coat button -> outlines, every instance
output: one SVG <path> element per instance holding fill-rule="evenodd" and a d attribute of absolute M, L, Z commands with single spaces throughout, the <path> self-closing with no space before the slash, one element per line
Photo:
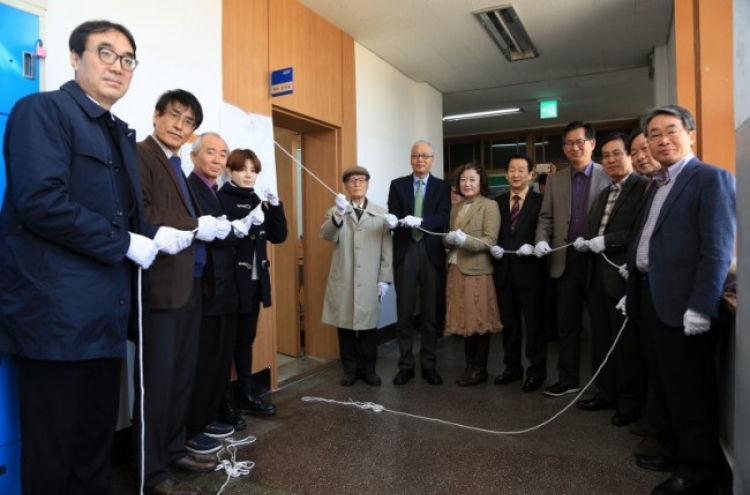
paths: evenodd
<path fill-rule="evenodd" d="M 115 237 L 115 233 L 114 231 L 110 231 L 108 235 L 109 238 L 113 238 Z"/>
<path fill-rule="evenodd" d="M 126 300 L 123 298 L 122 297 L 119 301 L 120 306 L 121 305 L 125 305 L 126 304 Z"/>
<path fill-rule="evenodd" d="M 122 217 L 124 213 L 122 209 L 118 209 L 116 212 L 116 215 L 120 217 Z"/>

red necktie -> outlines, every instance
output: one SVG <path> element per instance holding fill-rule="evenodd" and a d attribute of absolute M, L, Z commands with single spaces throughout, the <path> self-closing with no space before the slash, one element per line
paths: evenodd
<path fill-rule="evenodd" d="M 513 196 L 513 202 L 512 207 L 510 213 L 510 227 L 512 231 L 515 230 L 518 218 L 520 211 L 519 197 L 517 194 Z"/>

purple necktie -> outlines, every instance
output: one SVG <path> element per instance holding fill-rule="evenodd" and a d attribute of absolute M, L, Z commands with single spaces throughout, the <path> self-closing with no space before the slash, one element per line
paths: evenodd
<path fill-rule="evenodd" d="M 510 227 L 512 231 L 515 230 L 518 218 L 520 211 L 520 206 L 519 202 L 520 198 L 517 194 L 513 196 L 513 202 L 510 213 Z"/>

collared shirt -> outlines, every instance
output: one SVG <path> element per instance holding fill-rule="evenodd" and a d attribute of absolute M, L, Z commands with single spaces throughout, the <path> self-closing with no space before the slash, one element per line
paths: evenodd
<path fill-rule="evenodd" d="M 642 232 L 636 252 L 636 268 L 643 273 L 648 273 L 649 269 L 649 246 L 655 225 L 660 213 L 661 209 L 679 174 L 687 163 L 695 157 L 691 152 L 685 157 L 669 167 L 662 168 L 655 176 L 655 182 L 659 188 L 655 191 L 653 200 L 645 223 Z"/>
<path fill-rule="evenodd" d="M 593 161 L 590 161 L 582 171 L 577 171 L 571 166 L 571 195 L 570 222 L 568 232 L 568 240 L 573 240 L 579 237 L 586 237 L 587 229 L 587 221 L 588 199 L 590 188 L 591 179 L 593 172 Z"/>
<path fill-rule="evenodd" d="M 193 172 L 196 176 L 202 180 L 208 187 L 210 189 L 215 192 L 216 181 L 213 180 L 207 177 L 201 172 L 197 169 L 194 169 Z"/>
<path fill-rule="evenodd" d="M 631 172 L 619 181 L 615 182 L 613 181 L 609 188 L 609 195 L 600 223 L 599 229 L 597 235 L 603 235 L 615 204 L 622 190 L 623 184 L 627 181 L 630 176 Z"/>
<path fill-rule="evenodd" d="M 424 178 L 420 178 L 413 174 L 413 191 L 415 195 L 418 185 L 418 181 L 422 179 L 422 195 L 424 196 L 430 174 L 427 174 Z"/>
<path fill-rule="evenodd" d="M 524 190 L 518 193 L 514 193 L 512 190 L 510 191 L 509 204 L 512 209 L 514 201 L 514 197 L 517 195 L 519 199 L 519 209 L 522 209 L 529 190 L 528 185 Z"/>

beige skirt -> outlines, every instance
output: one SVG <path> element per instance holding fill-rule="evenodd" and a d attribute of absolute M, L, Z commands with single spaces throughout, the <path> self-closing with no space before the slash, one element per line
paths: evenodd
<path fill-rule="evenodd" d="M 446 288 L 446 302 L 447 306 L 445 328 L 445 333 L 465 336 L 498 332 L 502 329 L 494 284 L 492 275 L 483 275 L 471 276 L 461 273 L 455 264 L 449 263 Z"/>

